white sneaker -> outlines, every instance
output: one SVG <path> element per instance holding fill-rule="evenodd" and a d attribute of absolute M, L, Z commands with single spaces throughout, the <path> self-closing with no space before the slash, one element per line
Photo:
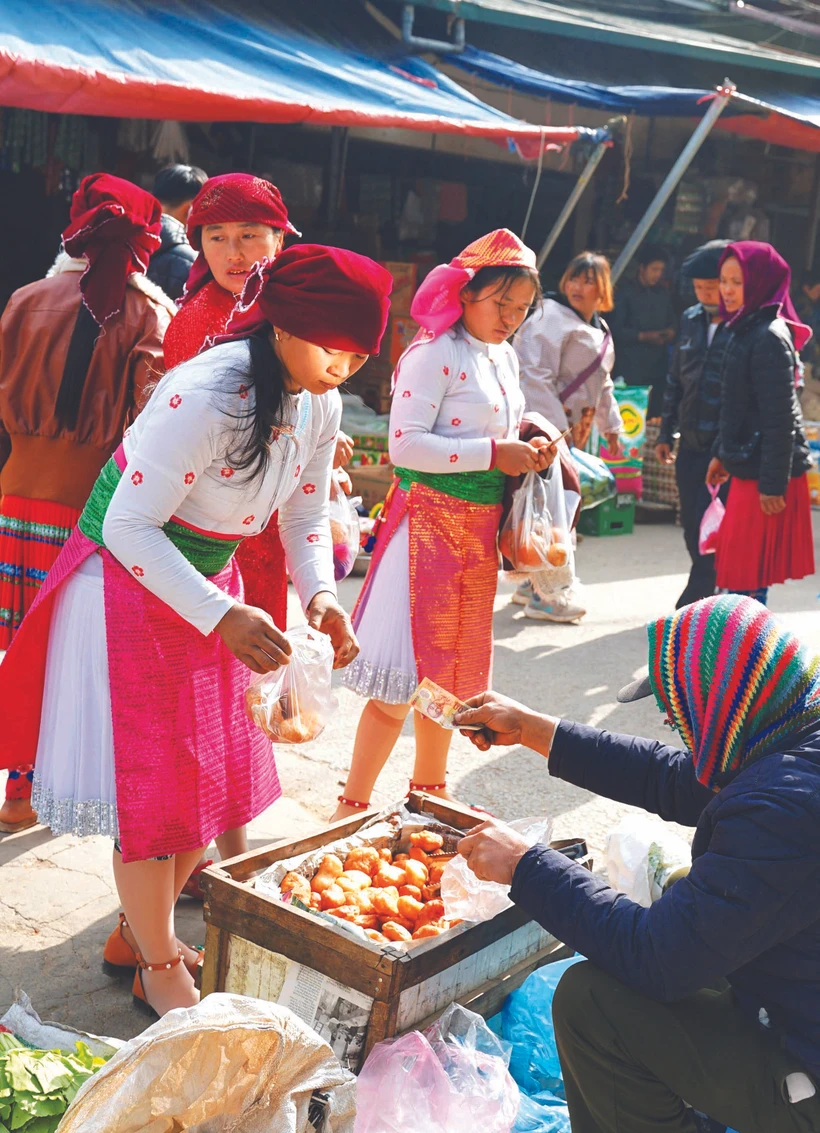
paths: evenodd
<path fill-rule="evenodd" d="M 570 588 L 542 598 L 534 592 L 524 611 L 525 616 L 534 620 L 540 620 L 561 623 L 571 623 L 580 621 L 587 613 L 586 608 L 578 602 Z"/>
<path fill-rule="evenodd" d="M 519 586 L 513 594 L 511 600 L 514 604 L 526 607 L 534 596 L 534 592 L 532 584 L 529 580 L 524 580 Z"/>

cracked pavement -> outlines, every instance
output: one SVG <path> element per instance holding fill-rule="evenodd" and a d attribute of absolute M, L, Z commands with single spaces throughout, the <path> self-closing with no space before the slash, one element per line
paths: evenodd
<path fill-rule="evenodd" d="M 562 626 L 525 619 L 520 608 L 509 603 L 513 585 L 502 579 L 496 602 L 494 688 L 542 709 L 602 727 L 669 739 L 652 701 L 624 707 L 614 700 L 618 688 L 638 674 L 646 662 L 646 622 L 671 610 L 682 587 L 687 563 L 680 528 L 661 524 L 636 527 L 635 536 L 584 540 L 577 561 L 589 612 L 580 626 Z M 111 844 L 107 839 L 52 838 L 48 829 L 36 827 L 16 835 L 0 835 L 0 1015 L 20 988 L 27 991 L 41 1016 L 97 1033 L 129 1038 L 143 1030 L 147 1020 L 131 1004 L 130 983 L 110 980 L 101 970 L 102 949 L 119 909 L 110 866 Z M 556 837 L 585 836 L 600 869 L 607 831 L 630 809 L 548 778 L 544 758 L 519 747 L 479 753 L 461 736 L 454 737 L 448 781 L 454 795 L 509 820 L 537 813 L 554 816 Z M 285 796 L 250 825 L 252 848 L 299 837 L 327 821 L 344 778 L 362 702 L 353 694 L 339 687 L 337 714 L 321 737 L 303 749 L 279 747 L 276 757 Z M 820 652 L 820 616 L 816 577 L 773 589 L 771 608 L 812 646 Z M 408 722 L 374 794 L 373 803 L 382 806 L 404 795 L 413 765 L 412 726 Z M 200 904 L 184 899 L 178 904 L 178 933 L 182 939 L 198 945 L 205 939 Z M 350 578 L 339 587 L 343 603 L 351 609 L 362 580 Z M 292 622 L 301 617 L 291 592 Z"/>

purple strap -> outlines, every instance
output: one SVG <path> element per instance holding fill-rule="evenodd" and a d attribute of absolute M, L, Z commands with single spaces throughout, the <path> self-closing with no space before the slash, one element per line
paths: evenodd
<path fill-rule="evenodd" d="M 566 387 L 558 395 L 560 401 L 563 405 L 573 395 L 600 366 L 611 342 L 612 338 L 611 332 L 607 330 L 598 354 L 592 363 L 587 367 Z"/>

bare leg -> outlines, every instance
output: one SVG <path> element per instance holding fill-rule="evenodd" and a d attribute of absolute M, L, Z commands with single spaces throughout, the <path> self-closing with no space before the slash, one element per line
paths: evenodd
<path fill-rule="evenodd" d="M 200 850 L 180 856 L 179 866 L 176 859 L 141 861 L 125 864 L 116 848 L 112 856 L 115 881 L 128 924 L 140 954 L 149 963 L 165 963 L 177 956 L 178 946 L 174 928 L 175 878 L 177 867 L 181 873 L 193 868 L 200 855 Z M 174 1008 L 195 1005 L 199 1000 L 199 993 L 194 986 L 193 979 L 184 965 L 180 964 L 169 970 L 142 973 L 145 991 L 151 1005 L 161 1015 Z"/>
<path fill-rule="evenodd" d="M 246 828 L 244 826 L 226 832 L 216 838 L 216 844 L 222 861 L 247 853 L 248 847 Z"/>
<path fill-rule="evenodd" d="M 349 773 L 343 793 L 345 797 L 361 802 L 368 802 L 374 786 L 398 739 L 409 708 L 407 704 L 398 705 L 371 700 L 365 706 L 359 721 Z M 356 808 L 339 804 L 331 821 L 337 821 L 357 812 Z"/>
<path fill-rule="evenodd" d="M 453 733 L 415 712 L 414 721 L 416 740 L 416 756 L 413 774 L 413 782 L 423 785 L 431 785 L 445 783 L 446 779 L 448 754 Z M 443 798 L 451 798 L 446 789 L 442 788 L 428 792 Z"/>

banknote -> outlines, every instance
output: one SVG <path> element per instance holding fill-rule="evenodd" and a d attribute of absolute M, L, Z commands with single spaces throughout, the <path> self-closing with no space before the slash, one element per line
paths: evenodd
<path fill-rule="evenodd" d="M 453 694 L 440 687 L 428 678 L 424 678 L 412 695 L 409 702 L 414 709 L 441 726 L 450 730 L 458 730 L 460 726 L 453 722 L 454 715 L 467 706 Z M 479 731 L 480 726 L 474 725 L 464 729 Z"/>

